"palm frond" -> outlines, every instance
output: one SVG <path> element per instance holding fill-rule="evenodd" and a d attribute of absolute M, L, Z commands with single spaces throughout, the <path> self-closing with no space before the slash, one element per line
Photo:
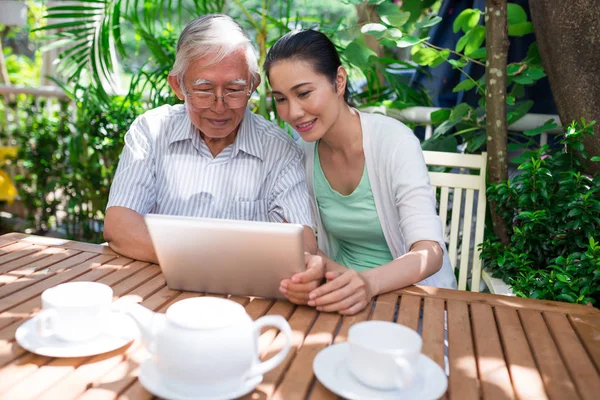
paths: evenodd
<path fill-rule="evenodd" d="M 62 5 L 48 8 L 45 17 L 49 24 L 37 30 L 50 32 L 57 31 L 46 38 L 46 43 L 58 37 L 62 38 L 60 43 L 67 48 L 59 57 L 60 70 L 70 74 L 65 77 L 67 82 L 75 82 L 83 70 L 88 70 L 92 79 L 104 93 L 116 93 L 121 91 L 115 42 L 111 29 L 114 25 L 115 10 L 121 6 L 121 0 L 80 0 L 69 5 Z M 57 47 L 57 43 L 49 43 L 48 47 Z"/>

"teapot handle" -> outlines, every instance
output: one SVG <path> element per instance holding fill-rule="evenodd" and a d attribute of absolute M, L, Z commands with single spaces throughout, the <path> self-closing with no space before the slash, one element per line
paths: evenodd
<path fill-rule="evenodd" d="M 286 341 L 284 347 L 276 355 L 265 361 L 254 365 L 248 374 L 247 379 L 250 379 L 259 375 L 262 375 L 278 366 L 282 362 L 284 361 L 291 347 L 292 332 L 289 324 L 285 318 L 281 316 L 276 315 L 272 316 L 265 316 L 260 318 L 253 323 L 253 327 L 254 337 L 258 340 L 261 328 L 268 326 L 272 326 L 277 328 L 285 335 Z"/>

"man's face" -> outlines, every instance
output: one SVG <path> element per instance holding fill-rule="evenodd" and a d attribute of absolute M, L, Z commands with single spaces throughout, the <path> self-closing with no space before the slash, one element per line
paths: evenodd
<path fill-rule="evenodd" d="M 185 96 L 185 92 L 193 96 L 194 91 L 209 92 L 219 96 L 224 96 L 229 93 L 243 91 L 247 93 L 252 90 L 248 65 L 243 51 L 238 51 L 227 56 L 218 63 L 207 66 L 210 60 L 214 59 L 214 55 L 210 54 L 196 59 L 191 62 L 184 75 L 182 84 L 185 88 L 181 88 L 175 76 L 169 76 L 169 82 L 180 99 L 184 99 L 191 122 L 198 128 L 205 137 L 213 139 L 220 139 L 236 133 L 243 117 L 245 112 L 247 101 L 240 108 L 231 108 L 226 105 L 222 97 L 216 99 L 209 108 L 197 108 L 192 105 L 192 99 L 189 95 Z"/>

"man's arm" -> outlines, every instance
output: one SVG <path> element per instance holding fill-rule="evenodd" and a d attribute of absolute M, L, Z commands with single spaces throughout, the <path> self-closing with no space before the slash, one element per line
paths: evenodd
<path fill-rule="evenodd" d="M 149 261 L 154 263 L 158 262 L 151 240 L 150 236 L 142 215 L 128 208 L 116 206 L 108 207 L 105 218 L 104 231 L 104 238 L 112 249 L 116 252 L 122 255 L 136 260 Z"/>

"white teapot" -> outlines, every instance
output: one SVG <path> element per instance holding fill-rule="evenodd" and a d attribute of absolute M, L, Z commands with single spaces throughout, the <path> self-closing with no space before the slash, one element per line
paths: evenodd
<path fill-rule="evenodd" d="M 166 314 L 156 313 L 136 303 L 131 303 L 119 306 L 123 311 L 133 317 L 140 329 L 144 343 L 152 355 L 155 367 L 168 384 L 179 391 L 200 393 L 204 390 L 226 392 L 238 388 L 246 382 L 278 366 L 288 354 L 291 343 L 291 328 L 283 316 L 264 316 L 253 322 L 242 306 L 228 299 L 205 297 L 183 299 L 167 308 Z M 268 360 L 260 363 L 258 352 L 258 339 L 261 328 L 266 326 L 273 326 L 279 329 L 287 338 L 284 348 Z"/>

